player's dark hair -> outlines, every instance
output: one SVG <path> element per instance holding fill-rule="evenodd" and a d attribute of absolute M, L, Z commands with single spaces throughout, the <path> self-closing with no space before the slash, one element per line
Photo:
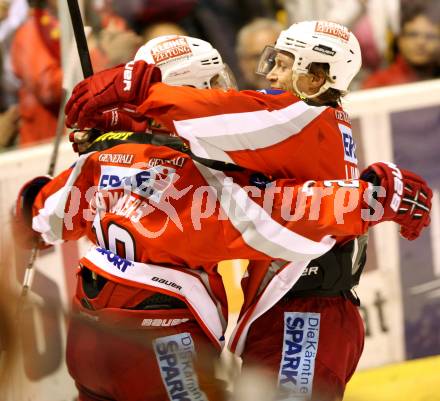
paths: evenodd
<path fill-rule="evenodd" d="M 330 88 L 322 94 L 317 97 L 319 104 L 323 105 L 327 105 L 333 107 L 337 107 L 341 102 L 341 98 L 346 94 L 338 89 Z M 323 73 L 325 74 L 327 80 L 331 80 L 329 73 L 330 68 L 328 63 L 312 63 L 309 67 L 309 73 L 313 74 L 318 76 Z"/>

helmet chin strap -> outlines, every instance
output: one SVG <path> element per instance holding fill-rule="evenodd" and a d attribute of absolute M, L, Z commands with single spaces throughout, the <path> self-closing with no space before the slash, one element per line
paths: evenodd
<path fill-rule="evenodd" d="M 325 82 L 315 94 L 307 94 L 304 92 L 299 90 L 297 86 L 297 83 L 299 76 L 296 72 L 292 70 L 292 86 L 296 94 L 302 99 L 313 99 L 319 96 L 326 91 L 330 87 L 331 83 L 327 81 Z"/>

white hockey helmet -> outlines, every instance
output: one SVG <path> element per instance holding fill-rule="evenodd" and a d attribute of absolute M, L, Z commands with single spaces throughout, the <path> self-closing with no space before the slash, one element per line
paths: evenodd
<path fill-rule="evenodd" d="M 360 69 L 362 63 L 360 46 L 358 40 L 346 27 L 336 23 L 325 21 L 304 21 L 292 25 L 281 33 L 274 47 L 268 46 L 263 52 L 257 72 L 266 75 L 273 67 L 275 52 L 282 51 L 294 54 L 293 75 L 308 74 L 311 63 L 329 63 L 329 78 L 319 92 L 319 95 L 329 88 L 333 88 L 343 92 L 347 91 L 350 83 Z M 297 79 L 293 78 L 294 84 Z"/>
<path fill-rule="evenodd" d="M 177 86 L 192 86 L 198 88 L 211 88 L 213 87 L 225 89 L 237 87 L 234 75 L 227 65 L 223 62 L 219 53 L 210 43 L 203 40 L 191 37 L 179 35 L 163 35 L 149 41 L 138 50 L 135 56 L 135 60 L 143 60 L 160 68 L 162 75 L 162 81 L 170 85 Z"/>

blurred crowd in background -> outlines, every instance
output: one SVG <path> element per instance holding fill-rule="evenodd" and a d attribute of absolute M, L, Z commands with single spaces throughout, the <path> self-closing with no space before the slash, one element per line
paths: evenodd
<path fill-rule="evenodd" d="M 338 22 L 350 28 L 358 38 L 362 48 L 363 68 L 352 86 L 352 90 L 408 83 L 440 77 L 440 1 L 436 0 L 83 0 L 82 5 L 85 24 L 91 27 L 88 39 L 94 72 L 129 61 L 141 45 L 154 37 L 166 34 L 186 34 L 210 41 L 220 52 L 237 77 L 240 89 L 260 89 L 268 87 L 268 81 L 254 73 L 261 52 L 266 45 L 273 44 L 280 31 L 296 21 L 322 19 Z M 61 31 L 57 0 L 0 0 L 0 78 L 1 86 L 0 109 L 0 149 L 4 150 L 36 144 L 55 136 L 57 118 L 62 97 Z"/>

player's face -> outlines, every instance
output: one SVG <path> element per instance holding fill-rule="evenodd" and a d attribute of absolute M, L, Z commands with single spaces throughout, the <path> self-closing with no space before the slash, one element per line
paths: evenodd
<path fill-rule="evenodd" d="M 276 89 L 280 89 L 293 92 L 292 77 L 292 69 L 294 61 L 294 56 L 279 52 L 275 55 L 275 63 L 271 71 L 266 75 L 266 79 L 270 81 L 271 88 Z"/>

